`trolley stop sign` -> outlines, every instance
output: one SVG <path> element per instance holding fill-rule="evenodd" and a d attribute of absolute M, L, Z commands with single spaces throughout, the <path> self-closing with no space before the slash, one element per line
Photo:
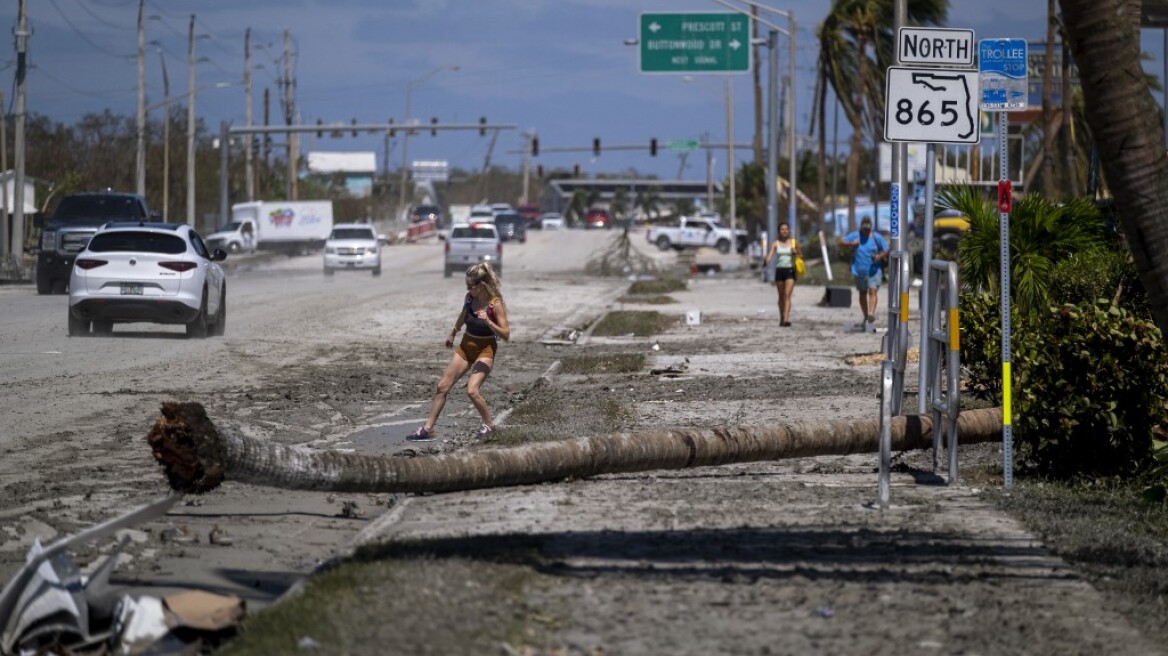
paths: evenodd
<path fill-rule="evenodd" d="M 1019 111 L 1027 109 L 1028 103 L 1027 56 L 1027 43 L 1025 39 L 984 39 L 978 42 L 978 53 L 981 90 L 980 109 L 987 111 Z"/>

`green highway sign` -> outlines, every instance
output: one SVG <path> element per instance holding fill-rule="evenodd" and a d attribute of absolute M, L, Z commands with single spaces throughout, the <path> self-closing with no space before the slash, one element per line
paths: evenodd
<path fill-rule="evenodd" d="M 666 73 L 683 74 L 706 73 L 742 73 L 751 71 L 751 58 L 749 16 L 732 12 L 720 13 L 677 12 L 673 13 L 641 13 L 639 19 L 640 71 L 644 73 Z"/>
<path fill-rule="evenodd" d="M 668 143 L 668 149 L 671 151 L 686 152 L 695 151 L 698 149 L 699 143 L 697 140 L 670 140 Z"/>

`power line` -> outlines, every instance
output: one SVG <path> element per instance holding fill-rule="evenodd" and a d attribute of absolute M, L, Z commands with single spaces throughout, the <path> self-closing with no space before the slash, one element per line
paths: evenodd
<path fill-rule="evenodd" d="M 97 44 L 93 41 L 75 25 L 73 23 L 57 4 L 55 0 L 49 0 L 50 3 L 68 26 L 84 41 L 96 50 L 102 53 L 121 60 L 133 58 L 132 54 L 121 54 L 110 51 Z"/>
<path fill-rule="evenodd" d="M 132 87 L 118 91 L 111 89 L 105 92 L 89 91 L 77 88 L 57 78 L 38 67 L 33 66 L 30 70 L 35 72 L 65 89 L 79 95 L 102 99 L 121 97 L 128 93 L 133 93 L 136 89 Z"/>
<path fill-rule="evenodd" d="M 112 29 L 125 32 L 136 32 L 136 28 L 125 25 L 121 25 L 109 22 L 90 9 L 86 3 L 81 0 L 73 0 L 78 5 L 95 20 L 105 26 Z"/>

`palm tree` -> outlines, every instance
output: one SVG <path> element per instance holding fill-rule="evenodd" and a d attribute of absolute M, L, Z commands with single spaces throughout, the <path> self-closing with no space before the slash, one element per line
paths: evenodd
<path fill-rule="evenodd" d="M 1075 198 L 1063 204 L 1057 204 L 1039 194 L 1027 194 L 1016 202 L 1010 215 L 1010 267 L 1013 286 L 1011 296 L 1020 313 L 1025 315 L 1045 306 L 1054 264 L 1081 251 L 1105 244 L 1105 226 L 1100 212 L 1089 198 Z M 977 189 L 970 187 L 946 187 L 937 194 L 937 206 L 961 211 L 970 221 L 970 228 L 958 244 L 962 286 L 970 291 L 1000 294 L 1000 233 L 998 207 Z"/>
<path fill-rule="evenodd" d="M 346 492 L 443 492 L 527 484 L 612 473 L 687 468 L 787 458 L 877 451 L 881 432 L 878 419 L 801 422 L 753 427 L 730 427 L 600 435 L 572 440 L 535 443 L 513 448 L 455 452 L 420 458 L 371 456 L 329 451 L 314 451 L 282 444 L 280 440 L 259 440 L 215 424 L 199 403 L 166 402 L 146 440 L 173 490 L 189 493 L 206 493 L 227 480 L 286 489 Z M 1002 408 L 981 408 L 962 412 L 958 418 L 958 431 L 964 444 L 988 442 L 1000 439 Z M 931 416 L 894 417 L 891 424 L 893 450 L 930 448 L 933 443 Z"/>
<path fill-rule="evenodd" d="M 1165 135 L 1160 120 L 1160 111 L 1151 94 L 1139 59 L 1139 0 L 1060 0 L 1073 54 L 1081 73 L 1088 122 L 1097 144 L 1103 169 L 1114 198 L 1116 213 L 1122 223 L 1154 317 L 1161 330 L 1168 332 L 1168 260 L 1162 254 L 1168 252 L 1168 162 L 1164 152 Z"/>
<path fill-rule="evenodd" d="M 848 198 L 849 221 L 854 221 L 856 196 L 859 189 L 860 152 L 866 134 L 875 139 L 883 122 L 885 69 L 894 61 L 895 38 L 894 27 L 894 0 L 833 0 L 832 7 L 819 30 L 820 51 L 819 74 L 833 89 L 852 128 L 852 142 L 847 166 L 846 183 Z M 946 20 L 949 0 L 909 0 L 906 9 L 908 23 L 918 25 L 938 25 Z M 820 121 L 820 131 L 824 130 L 824 121 Z"/>
<path fill-rule="evenodd" d="M 1047 198 L 1056 198 L 1056 191 L 1054 172 L 1054 148 L 1055 128 L 1053 104 L 1053 82 L 1055 39 L 1057 20 L 1055 8 L 1056 0 L 1047 0 L 1047 27 L 1045 44 L 1044 63 L 1042 75 L 1042 92 L 1043 142 L 1042 171 L 1043 191 Z"/>

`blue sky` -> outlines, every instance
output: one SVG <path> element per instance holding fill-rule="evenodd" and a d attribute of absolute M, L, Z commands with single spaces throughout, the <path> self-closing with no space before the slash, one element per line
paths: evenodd
<path fill-rule="evenodd" d="M 282 122 L 279 86 L 284 29 L 290 30 L 294 50 L 295 105 L 303 123 L 403 121 L 407 86 L 437 69 L 456 65 L 412 86 L 412 114 L 426 123 L 433 116 L 445 123 L 475 123 L 480 116 L 539 134 L 544 169 L 579 165 L 584 173 L 616 173 L 632 169 L 671 178 L 705 179 L 705 157 L 691 155 L 682 170 L 680 157 L 662 145 L 670 140 L 709 138 L 724 143 L 727 125 L 723 76 L 642 75 L 638 70 L 638 49 L 623 42 L 637 35 L 640 12 L 726 11 L 725 6 L 706 0 L 146 0 L 147 41 L 146 75 L 147 103 L 160 103 L 164 95 L 159 49 L 166 60 L 172 97 L 187 92 L 187 31 L 191 13 L 196 15 L 197 48 L 196 87 L 242 80 L 244 30 L 252 28 L 255 122 L 262 121 L 262 89 L 270 89 L 272 122 Z M 136 97 L 136 0 L 35 0 L 28 3 L 31 27 L 28 111 L 68 122 L 105 109 L 133 117 Z M 1043 38 L 1046 2 L 1039 0 L 953 0 L 948 27 L 974 29 L 977 38 Z M 815 31 L 830 3 L 826 0 L 766 0 L 776 8 L 793 11 L 797 22 L 797 131 L 807 133 L 816 54 Z M 468 169 L 482 166 L 490 140 L 476 131 L 431 137 L 427 131 L 409 140 L 409 159 L 440 159 Z M 198 91 L 196 112 L 215 129 L 221 120 L 244 124 L 244 92 L 239 85 Z M 753 124 L 751 76 L 738 74 L 733 80 L 735 143 L 749 143 Z M 379 164 L 384 160 L 383 137 L 309 139 L 302 149 L 376 151 Z M 517 130 L 500 133 L 491 162 L 518 169 L 522 140 Z M 604 151 L 604 145 L 646 145 L 655 136 L 663 147 L 656 158 L 644 152 Z M 1161 33 L 1144 30 L 1144 48 L 1158 59 L 1163 44 Z M 593 138 L 601 138 L 602 154 L 545 152 L 552 148 L 591 147 Z M 0 24 L 14 28 L 18 0 L 4 0 Z M 15 58 L 8 38 L 0 64 L 11 81 Z M 391 169 L 401 161 L 400 137 L 390 145 Z M 715 155 L 719 178 L 726 171 L 721 151 Z M 787 49 L 782 41 L 779 67 L 785 75 Z M 1158 74 L 1162 65 L 1153 60 L 1146 68 Z M 10 103 L 12 82 L 3 86 Z"/>

